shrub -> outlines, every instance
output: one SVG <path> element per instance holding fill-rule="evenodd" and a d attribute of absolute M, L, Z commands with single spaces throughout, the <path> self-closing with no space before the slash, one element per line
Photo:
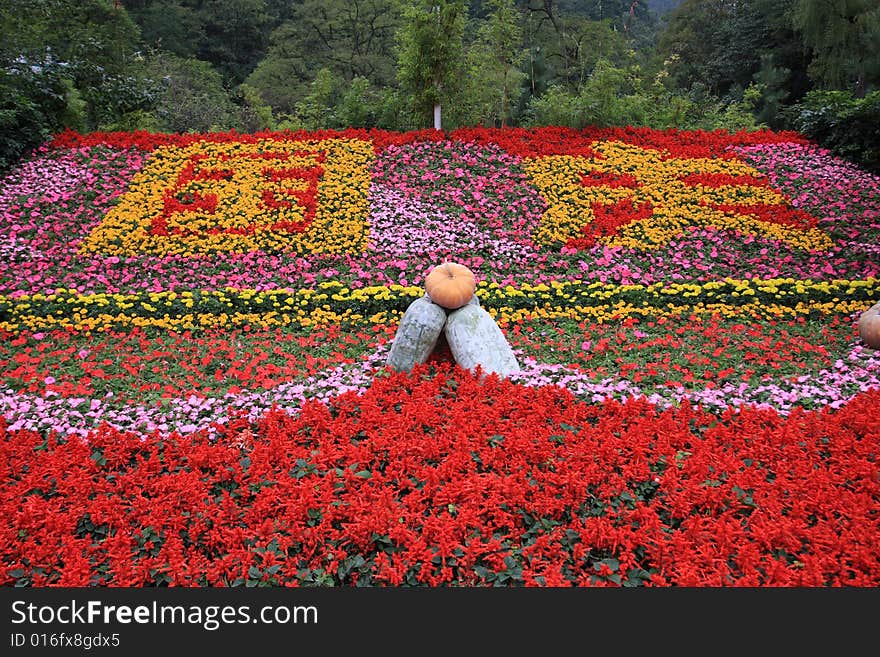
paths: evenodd
<path fill-rule="evenodd" d="M 63 66 L 55 62 L 37 64 L 26 61 L 18 61 L 11 66 L 0 70 L 0 171 L 5 171 L 30 150 L 43 142 L 49 135 L 63 127 L 77 127 L 82 125 L 82 100 L 70 80 L 65 77 Z"/>
<path fill-rule="evenodd" d="M 240 128 L 240 113 L 224 86 L 220 74 L 207 62 L 195 59 L 184 59 L 168 53 L 156 53 L 147 64 L 147 73 L 156 83 L 158 87 L 154 112 L 163 130 L 174 132 L 221 131 Z"/>
<path fill-rule="evenodd" d="M 532 97 L 526 112 L 526 126 L 552 125 L 563 126 L 579 129 L 589 126 L 646 126 L 658 129 L 674 128 L 711 130 L 722 129 L 734 132 L 741 130 L 755 130 L 764 127 L 756 122 L 753 110 L 761 92 L 756 86 L 747 89 L 741 100 L 721 100 L 707 93 L 693 92 L 689 95 L 668 89 L 658 79 L 647 86 L 638 67 L 618 68 L 601 59 L 585 83 L 575 91 L 562 86 L 551 86 L 541 97 Z M 700 91 L 700 84 L 693 88 Z"/>
<path fill-rule="evenodd" d="M 877 128 L 880 123 L 880 90 L 874 91 L 861 98 L 856 98 L 848 91 L 827 91 L 815 90 L 806 94 L 801 101 L 785 110 L 784 114 L 790 128 L 795 130 L 836 154 L 846 158 L 873 172 L 880 172 L 880 132 Z"/>

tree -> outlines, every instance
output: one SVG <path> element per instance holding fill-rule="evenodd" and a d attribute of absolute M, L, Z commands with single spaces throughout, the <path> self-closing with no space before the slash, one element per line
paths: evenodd
<path fill-rule="evenodd" d="M 685 0 L 667 16 L 667 22 L 658 42 L 658 55 L 663 59 L 671 61 L 670 78 L 673 85 L 684 90 L 704 85 L 712 95 L 738 99 L 762 69 L 769 70 L 768 66 L 788 70 L 787 77 L 796 88 L 796 95 L 804 94 L 803 73 L 807 65 L 799 39 L 791 29 L 785 13 L 795 0 Z M 772 55 L 769 61 L 764 55 Z"/>
<path fill-rule="evenodd" d="M 526 43 L 531 45 L 535 60 L 543 62 L 551 72 L 543 84 L 564 84 L 578 86 L 586 81 L 597 61 L 604 59 L 617 65 L 627 65 L 634 53 L 626 31 L 611 18 L 597 18 L 607 13 L 604 5 L 592 11 L 590 3 L 584 3 L 578 12 L 566 13 L 559 4 L 549 0 L 545 0 L 537 8 L 529 4 L 524 33 Z M 532 87 L 543 86 L 532 81 Z"/>
<path fill-rule="evenodd" d="M 150 57 L 148 63 L 148 73 L 161 87 L 154 112 L 162 129 L 173 132 L 199 132 L 222 131 L 239 128 L 239 110 L 232 102 L 223 84 L 222 76 L 207 62 L 189 58 L 182 58 L 170 53 L 157 52 Z"/>
<path fill-rule="evenodd" d="M 815 55 L 809 70 L 813 77 L 830 89 L 852 89 L 858 97 L 864 97 L 869 85 L 880 81 L 880 65 L 877 54 L 880 49 L 880 7 L 875 0 L 795 0 L 791 13 L 792 26 L 801 34 L 804 43 Z"/>
<path fill-rule="evenodd" d="M 139 25 L 144 44 L 150 48 L 165 50 L 183 57 L 195 57 L 203 28 L 202 21 L 193 7 L 187 6 L 176 0 L 165 0 L 149 1 L 126 0 L 125 4 L 132 18 Z"/>
<path fill-rule="evenodd" d="M 681 0 L 650 0 L 649 5 L 649 9 L 654 13 L 658 15 L 663 15 L 675 9 L 681 2 Z"/>
<path fill-rule="evenodd" d="M 438 130 L 442 129 L 441 107 L 443 103 L 453 98 L 460 86 L 464 64 L 463 38 L 466 22 L 467 9 L 463 0 L 417 0 L 405 6 L 403 16 L 403 24 L 398 33 L 398 78 L 403 88 L 412 95 L 414 108 L 417 113 L 433 108 L 434 128 Z"/>
<path fill-rule="evenodd" d="M 471 89 L 467 95 L 471 103 L 478 108 L 477 121 L 485 120 L 505 126 L 509 118 L 512 106 L 517 99 L 526 75 L 522 68 L 525 62 L 526 54 L 522 47 L 522 31 L 519 14 L 516 9 L 514 0 L 488 0 L 485 4 L 491 8 L 491 13 L 479 28 L 477 40 L 469 52 L 470 74 L 467 79 Z"/>
<path fill-rule="evenodd" d="M 211 63 L 220 71 L 227 82 L 231 84 L 237 84 L 243 81 L 254 68 L 266 51 L 268 35 L 266 30 L 270 17 L 267 11 L 265 0 L 205 0 L 198 12 L 202 25 L 202 32 L 197 51 L 198 58 Z"/>
<path fill-rule="evenodd" d="M 310 73 L 304 54 L 315 50 L 304 48 L 297 37 L 298 33 L 296 25 L 291 22 L 285 22 L 272 33 L 268 52 L 246 79 L 246 84 L 256 89 L 263 100 L 277 113 L 289 113 L 293 111 L 296 104 L 308 90 L 308 85 L 314 73 Z"/>
<path fill-rule="evenodd" d="M 99 128 L 102 124 L 116 120 L 126 113 L 144 110 L 150 99 L 139 73 L 142 67 L 137 55 L 139 35 L 138 29 L 122 6 L 103 0 L 21 0 L 15 3 L 8 1 L 0 3 L 0 119 L 0 165 L 8 165 L 51 134 L 65 127 L 81 130 Z"/>
<path fill-rule="evenodd" d="M 341 80 L 328 68 L 322 68 L 317 71 L 315 78 L 310 85 L 310 90 L 301 101 L 296 103 L 293 119 L 300 124 L 303 129 L 314 130 L 339 127 L 334 109 L 340 97 L 342 90 Z"/>
<path fill-rule="evenodd" d="M 109 75 L 122 73 L 133 63 L 140 36 L 138 29 L 124 8 L 106 0 L 25 0 L 16 3 L 8 2 L 0 3 L 0 64 L 23 59 L 34 63 L 52 61 L 74 64 L 86 61 Z"/>
<path fill-rule="evenodd" d="M 310 91 L 318 70 L 326 69 L 339 79 L 349 83 L 356 78 L 365 78 L 376 88 L 395 84 L 394 36 L 399 24 L 399 13 L 394 10 L 394 0 L 306 0 L 291 8 L 291 18 L 272 31 L 268 53 L 246 80 L 248 84 L 259 90 L 261 97 L 278 112 L 287 113 L 294 111 L 297 102 Z"/>

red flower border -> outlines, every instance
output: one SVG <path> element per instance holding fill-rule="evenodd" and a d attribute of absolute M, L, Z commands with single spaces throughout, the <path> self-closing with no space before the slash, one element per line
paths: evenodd
<path fill-rule="evenodd" d="M 730 132 L 722 130 L 706 131 L 688 131 L 676 129 L 659 130 L 645 127 L 594 127 L 579 129 L 554 126 L 533 128 L 489 128 L 477 127 L 461 128 L 448 132 L 429 129 L 405 132 L 355 128 L 342 130 L 298 131 L 264 131 L 253 133 L 228 132 L 193 134 L 135 132 L 97 132 L 81 134 L 69 129 L 54 136 L 48 147 L 57 149 L 104 145 L 119 148 L 133 148 L 149 151 L 163 145 L 185 146 L 200 141 L 254 143 L 263 139 L 299 141 L 349 138 L 372 141 L 377 152 L 391 146 L 417 142 L 451 140 L 498 145 L 510 153 L 524 157 L 540 157 L 563 154 L 594 157 L 600 156 L 589 147 L 596 140 L 617 140 L 647 148 L 666 150 L 672 158 L 733 157 L 727 150 L 731 146 L 792 142 L 806 144 L 808 140 L 796 132 L 767 130 Z"/>
<path fill-rule="evenodd" d="M 41 586 L 412 585 L 525 586 L 876 586 L 880 581 L 880 529 L 878 463 L 880 452 L 880 390 L 861 394 L 837 412 L 795 410 L 787 417 L 748 406 L 719 416 L 688 405 L 662 411 L 643 400 L 587 405 L 558 387 L 529 388 L 490 376 L 483 380 L 457 367 L 438 363 L 416 367 L 412 375 L 389 373 L 362 395 L 346 392 L 327 405 L 311 401 L 295 417 L 272 411 L 256 427 L 242 420 L 223 427 L 216 441 L 203 435 L 142 438 L 103 427 L 83 441 L 0 427 L 4 486 L 0 493 L 0 509 L 9 520 L 0 529 L 0 585 Z"/>

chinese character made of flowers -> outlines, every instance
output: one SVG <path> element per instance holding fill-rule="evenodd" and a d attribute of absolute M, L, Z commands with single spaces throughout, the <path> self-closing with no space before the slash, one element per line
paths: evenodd
<path fill-rule="evenodd" d="M 358 253 L 366 246 L 368 227 L 370 168 L 374 149 L 368 141 L 349 139 L 299 140 L 264 140 L 253 143 L 201 141 L 184 147 L 159 146 L 141 172 L 134 177 L 127 191 L 80 245 L 80 251 L 129 256 L 143 254 L 182 256 L 221 252 L 307 252 Z"/>
<path fill-rule="evenodd" d="M 720 230 L 735 230 L 748 235 L 780 240 L 794 247 L 809 250 L 824 250 L 832 246 L 830 237 L 817 227 L 817 219 L 797 209 L 756 170 L 733 157 L 713 158 L 675 158 L 662 151 L 614 141 L 595 142 L 592 156 L 557 155 L 526 160 L 526 171 L 548 205 L 535 234 L 536 241 L 548 247 L 589 248 L 597 243 L 643 250 L 661 247 L 693 227 L 713 227 Z"/>

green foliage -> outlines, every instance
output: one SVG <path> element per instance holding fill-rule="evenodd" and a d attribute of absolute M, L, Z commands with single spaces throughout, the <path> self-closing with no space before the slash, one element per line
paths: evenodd
<path fill-rule="evenodd" d="M 838 0 L 832 3 L 825 0 L 794 0 L 791 15 L 792 25 L 802 35 L 804 43 L 815 55 L 810 67 L 810 74 L 828 89 L 850 89 L 862 96 L 869 87 L 880 83 L 880 64 L 877 54 L 880 49 L 880 7 L 875 0 Z"/>
<path fill-rule="evenodd" d="M 673 10 L 681 3 L 681 0 L 650 0 L 649 5 L 649 9 L 655 13 L 661 15 Z"/>
<path fill-rule="evenodd" d="M 88 102 L 72 80 L 73 72 L 70 67 L 51 61 L 36 63 L 20 61 L 0 70 L 0 171 L 6 170 L 20 158 L 49 138 L 54 133 L 68 127 L 81 130 L 87 127 Z"/>
<path fill-rule="evenodd" d="M 339 122 L 334 111 L 342 89 L 342 80 L 338 77 L 328 68 L 323 68 L 318 70 L 315 78 L 310 85 L 309 91 L 301 101 L 296 103 L 294 115 L 302 129 L 313 130 L 324 128 L 338 127 Z"/>
<path fill-rule="evenodd" d="M 757 119 L 775 129 L 781 128 L 781 119 L 780 115 L 783 105 L 789 94 L 786 83 L 791 73 L 789 69 L 781 67 L 775 65 L 773 56 L 769 54 L 764 54 L 761 59 L 762 63 L 760 70 L 755 74 L 752 87 L 758 91 L 759 96 L 755 101 L 755 111 Z"/>
<path fill-rule="evenodd" d="M 468 53 L 468 76 L 466 84 L 468 88 L 463 99 L 469 106 L 471 112 L 466 123 L 505 126 L 513 116 L 526 74 L 522 69 L 525 63 L 526 54 L 522 50 L 523 35 L 518 13 L 513 0 L 488 0 L 487 4 L 493 12 L 479 27 L 477 39 Z"/>
<path fill-rule="evenodd" d="M 377 98 L 369 80 L 358 75 L 349 83 L 338 104 L 338 119 L 342 127 L 361 127 L 366 128 L 375 127 L 377 120 L 376 110 L 378 106 Z"/>
<path fill-rule="evenodd" d="M 873 172 L 880 173 L 880 90 L 874 91 L 861 98 L 855 97 L 851 92 L 815 90 L 809 93 L 798 103 L 787 109 L 785 114 L 791 128 L 800 132 L 810 139 L 840 156 L 848 159 Z"/>
<path fill-rule="evenodd" d="M 59 79 L 55 84 L 50 83 L 44 86 L 45 82 L 19 73 L 0 72 L 0 172 L 4 172 L 29 151 L 44 141 L 49 134 L 58 125 L 51 109 L 55 108 L 54 115 L 60 116 L 63 105 L 63 87 Z"/>
<path fill-rule="evenodd" d="M 25 0 L 12 7 L 12 3 L 0 4 L 0 67 L 2 74 L 3 97 L 0 121 L 4 134 L 0 148 L 0 161 L 6 166 L 57 131 L 67 128 L 83 131 L 119 124 L 127 114 L 148 112 L 153 100 L 152 89 L 142 75 L 142 64 L 137 55 L 139 30 L 123 8 L 102 0 Z"/>
<path fill-rule="evenodd" d="M 565 86 L 560 84 L 554 84 L 541 96 L 532 98 L 525 112 L 524 121 L 526 126 L 554 125 L 581 128 L 589 124 L 589 119 L 580 101 L 578 94 L 574 93 Z"/>
<path fill-rule="evenodd" d="M 400 93 L 393 89 L 375 87 L 366 78 L 358 76 L 347 84 L 328 68 L 321 68 L 317 73 L 306 94 L 295 106 L 292 112 L 280 114 L 274 125 L 274 129 L 309 130 L 355 127 L 409 130 L 414 122 Z"/>
<path fill-rule="evenodd" d="M 151 55 L 147 63 L 147 74 L 159 86 L 153 112 L 162 131 L 181 132 L 225 131 L 240 128 L 239 108 L 233 103 L 228 92 L 224 87 L 222 77 L 209 63 L 195 59 L 178 57 L 172 54 L 159 52 Z"/>
<path fill-rule="evenodd" d="M 195 57 L 202 32 L 202 20 L 195 8 L 182 4 L 176 0 L 158 0 L 151 2 L 126 2 L 130 15 L 140 28 L 143 42 L 148 48 L 164 50 L 183 57 Z"/>
<path fill-rule="evenodd" d="M 404 6 L 402 28 L 397 32 L 398 44 L 398 78 L 403 90 L 411 95 L 414 111 L 427 117 L 433 108 L 455 99 L 460 88 L 464 66 L 463 38 L 466 20 L 466 8 L 463 0 L 416 0 Z"/>
<path fill-rule="evenodd" d="M 277 129 L 277 123 L 271 107 L 263 101 L 257 89 L 243 82 L 236 90 L 235 98 L 240 108 L 242 127 L 244 132 L 254 132 L 268 129 L 273 130 Z"/>
<path fill-rule="evenodd" d="M 291 40 L 288 36 L 292 26 L 286 23 L 273 33 L 271 46 L 265 58 L 260 61 L 253 72 L 248 76 L 245 82 L 248 86 L 257 90 L 262 100 L 270 106 L 276 114 L 290 113 L 307 88 L 307 82 L 309 74 L 307 67 L 292 54 Z"/>
<path fill-rule="evenodd" d="M 25 60 L 44 57 L 50 45 L 43 37 L 46 31 L 46 25 L 54 11 L 58 10 L 61 3 L 57 0 L 47 0 L 43 3 L 39 0 L 24 0 L 14 3 L 8 0 L 0 4 L 0 61 L 5 65 L 18 59 Z"/>
<path fill-rule="evenodd" d="M 592 73 L 580 90 L 579 95 L 590 124 L 603 126 L 619 124 L 642 124 L 643 104 L 637 81 L 634 77 L 636 70 L 632 69 L 628 70 L 615 67 L 605 60 L 599 60 Z"/>
<path fill-rule="evenodd" d="M 78 86 L 86 103 L 86 129 L 106 129 L 106 126 L 123 120 L 126 115 L 138 112 L 148 112 L 154 106 L 159 90 L 158 86 L 148 78 L 142 62 L 138 62 L 137 68 L 132 64 L 128 73 L 116 74 L 106 74 L 89 61 L 80 61 L 71 68 L 76 79 L 80 81 Z M 66 127 L 78 127 L 65 122 Z"/>
<path fill-rule="evenodd" d="M 641 27 L 652 24 L 655 20 L 648 2 L 633 2 L 633 0 L 546 0 L 539 2 L 529 2 L 525 3 L 529 12 L 543 22 L 550 22 L 560 33 L 568 29 L 561 24 L 570 19 L 581 19 L 597 22 L 608 22 L 613 30 L 632 36 L 632 32 L 638 32 Z M 653 1 L 649 4 L 653 7 Z"/>
<path fill-rule="evenodd" d="M 61 124 L 74 130 L 83 131 L 86 127 L 86 119 L 87 103 L 80 92 L 69 78 L 63 78 L 60 80 L 64 95 L 63 108 L 59 117 Z"/>
<path fill-rule="evenodd" d="M 723 97 L 733 90 L 746 88 L 753 80 L 753 76 L 762 68 L 762 55 L 789 51 L 794 43 L 799 46 L 799 40 L 787 26 L 785 10 L 794 0 L 746 0 L 742 2 L 731 2 L 727 0 L 685 0 L 670 14 L 658 41 L 658 55 L 668 60 L 674 57 L 674 65 L 670 70 L 671 81 L 677 88 L 688 89 L 696 82 L 702 83 L 716 96 Z M 789 69 L 796 64 L 791 60 Z"/>
<path fill-rule="evenodd" d="M 274 130 L 303 130 L 357 128 L 376 128 L 406 131 L 417 125 L 404 96 L 396 89 L 374 87 L 364 78 L 355 78 L 349 85 L 341 85 L 327 69 L 322 69 L 316 78 L 309 93 L 296 106 L 293 112 L 281 114 L 276 120 Z"/>
<path fill-rule="evenodd" d="M 532 97 L 541 96 L 550 87 L 552 73 L 545 54 L 540 46 L 532 46 L 525 54 L 524 70 L 526 76 L 523 82 L 523 93 L 520 98 L 519 113 L 521 113 Z"/>
<path fill-rule="evenodd" d="M 414 112 L 410 98 L 402 90 L 392 87 L 376 89 L 374 97 L 376 104 L 375 111 L 376 123 L 375 127 L 382 129 L 407 131 L 416 129 L 423 126 L 423 118 Z"/>
<path fill-rule="evenodd" d="M 116 131 L 123 132 L 143 131 L 152 132 L 159 132 L 164 129 L 159 120 L 153 112 L 140 109 L 123 114 L 115 120 L 101 126 L 101 130 L 112 132 Z"/>
<path fill-rule="evenodd" d="M 289 114 L 294 112 L 297 103 L 307 94 L 318 70 L 327 69 L 340 79 L 350 82 L 357 77 L 367 78 L 374 87 L 387 87 L 395 82 L 394 35 L 400 20 L 400 13 L 394 9 L 394 0 L 360 0 L 355 2 L 308 0 L 292 6 L 290 19 L 279 25 L 270 35 L 268 52 L 247 78 L 247 83 L 258 90 L 263 99 L 276 113 Z"/>
<path fill-rule="evenodd" d="M 743 130 L 755 130 L 768 127 L 756 120 L 756 106 L 763 96 L 763 88 L 755 84 L 750 84 L 743 93 L 742 100 L 734 101 L 716 106 L 715 115 L 708 129 L 720 128 L 732 132 Z"/>
<path fill-rule="evenodd" d="M 552 20 L 542 13 L 530 13 L 526 18 L 524 32 L 526 42 L 532 45 L 552 72 L 549 84 L 570 84 L 576 86 L 582 84 L 600 59 L 606 60 L 617 66 L 632 64 L 636 55 L 628 38 L 622 30 L 616 28 L 611 20 L 594 20 L 584 16 L 560 14 L 551 14 Z"/>
<path fill-rule="evenodd" d="M 542 97 L 533 99 L 528 109 L 528 125 L 550 124 L 581 128 L 592 125 L 602 126 L 644 123 L 644 107 L 648 97 L 639 93 L 630 76 L 635 71 L 616 68 L 605 60 L 600 60 L 592 73 L 576 91 L 571 91 L 561 85 L 555 85 Z"/>
<path fill-rule="evenodd" d="M 255 63 L 265 53 L 267 45 L 266 29 L 270 18 L 266 10 L 265 0 L 204 0 L 200 5 L 200 16 L 202 23 L 201 37 L 196 54 L 197 58 L 211 63 L 221 74 L 225 82 L 235 84 L 242 82 L 251 72 Z"/>
<path fill-rule="evenodd" d="M 139 38 L 139 30 L 124 9 L 104 0 L 26 0 L 22 2 L 5 2 L 0 9 L 0 62 L 6 63 L 22 58 L 32 62 L 49 60 L 71 64 L 87 61 L 108 75 L 122 74 L 133 60 Z M 82 88 L 81 80 L 75 79 L 76 86 Z"/>
<path fill-rule="evenodd" d="M 543 96 L 532 100 L 528 110 L 527 124 L 533 126 L 550 124 L 581 128 L 591 125 L 606 126 L 640 125 L 661 129 L 666 128 L 701 129 L 752 130 L 761 126 L 754 119 L 753 109 L 761 91 L 756 87 L 750 88 L 743 101 L 723 103 L 709 94 L 686 94 L 669 90 L 664 86 L 662 73 L 650 83 L 646 82 L 639 67 L 618 68 L 601 59 L 585 83 L 575 93 L 557 84 Z"/>

